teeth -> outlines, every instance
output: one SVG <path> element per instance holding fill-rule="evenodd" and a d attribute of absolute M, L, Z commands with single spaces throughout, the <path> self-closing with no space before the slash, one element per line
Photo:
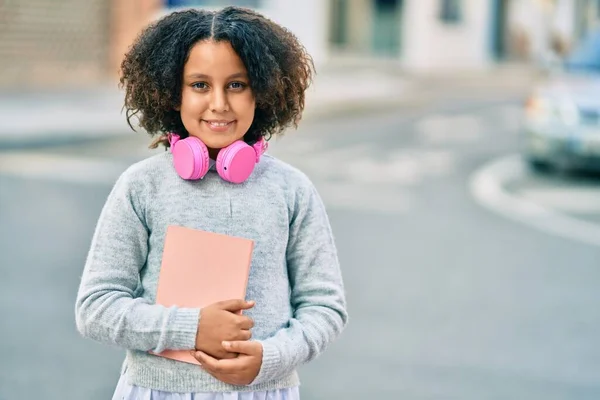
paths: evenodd
<path fill-rule="evenodd" d="M 228 125 L 228 123 L 226 122 L 219 122 L 221 123 L 213 122 L 209 122 L 210 125 L 217 127 L 223 127 Z"/>

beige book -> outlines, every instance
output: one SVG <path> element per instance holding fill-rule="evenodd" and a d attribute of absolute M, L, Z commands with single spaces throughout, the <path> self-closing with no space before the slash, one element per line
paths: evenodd
<path fill-rule="evenodd" d="M 190 308 L 200 308 L 222 300 L 237 299 L 245 299 L 247 285 L 254 243 L 252 240 L 177 226 L 169 226 L 167 230 L 157 290 L 156 303 L 169 307 L 174 306 Z M 187 350 L 179 351 L 167 350 L 157 355 L 168 358 L 195 364 L 200 364 Z"/>

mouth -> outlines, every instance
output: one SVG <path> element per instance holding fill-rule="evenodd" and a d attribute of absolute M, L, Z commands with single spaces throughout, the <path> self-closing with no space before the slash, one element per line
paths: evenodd
<path fill-rule="evenodd" d="M 212 130 L 218 132 L 222 132 L 227 131 L 230 127 L 235 121 L 235 120 L 228 121 L 226 120 L 201 120 Z"/>

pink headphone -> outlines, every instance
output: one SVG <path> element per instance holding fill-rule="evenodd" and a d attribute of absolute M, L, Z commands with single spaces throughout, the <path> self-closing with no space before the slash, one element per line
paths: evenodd
<path fill-rule="evenodd" d="M 255 166 L 260 160 L 261 155 L 266 151 L 268 144 L 262 137 L 252 147 L 240 139 L 219 151 L 216 162 L 216 169 L 220 177 L 226 181 L 233 183 L 242 183 L 249 177 Z M 168 136 L 174 161 L 175 168 L 180 177 L 186 180 L 197 180 L 203 178 L 210 168 L 209 154 L 206 146 L 199 138 L 192 136 L 180 140 L 180 135 L 170 133 Z"/>

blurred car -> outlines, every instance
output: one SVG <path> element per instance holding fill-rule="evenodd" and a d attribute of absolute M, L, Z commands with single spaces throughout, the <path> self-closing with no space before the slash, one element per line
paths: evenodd
<path fill-rule="evenodd" d="M 580 169 L 600 171 L 600 30 L 590 35 L 570 54 L 561 63 L 559 70 L 549 74 L 544 83 L 537 86 L 526 103 L 524 123 L 525 143 L 524 150 L 526 159 L 533 168 L 538 170 L 553 167 L 561 169 Z"/>

